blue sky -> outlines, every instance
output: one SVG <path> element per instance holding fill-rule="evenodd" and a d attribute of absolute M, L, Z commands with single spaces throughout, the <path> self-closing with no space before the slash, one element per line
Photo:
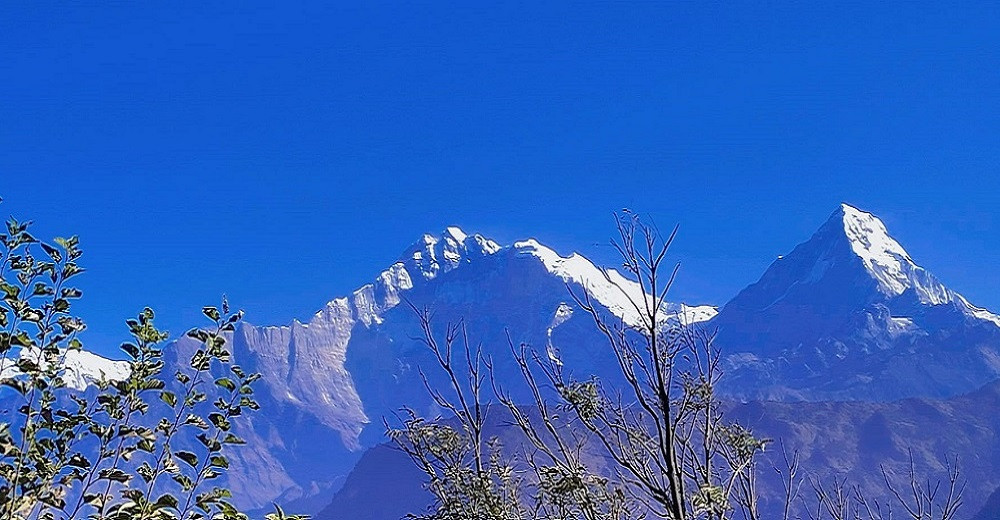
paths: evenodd
<path fill-rule="evenodd" d="M 721 304 L 819 226 L 842 200 L 879 214 L 915 259 L 974 302 L 1000 311 L 1000 192 L 996 185 L 1000 156 L 1000 14 L 997 5 L 908 3 L 621 3 L 568 5 L 370 4 L 360 7 L 288 2 L 214 5 L 66 3 L 0 6 L 0 212 L 36 220 L 38 235 L 80 234 L 86 254 L 85 298 L 79 308 L 91 324 L 89 346 L 108 353 L 123 337 L 122 320 L 148 304 L 174 333 L 198 322 L 198 309 L 224 292 L 256 323 L 283 323 L 308 316 L 325 302 L 368 281 L 422 233 L 456 224 L 506 242 L 531 235 L 565 253 L 576 250 L 607 263 L 613 260 L 605 244 L 613 231 L 612 212 L 625 206 L 648 214 L 661 225 L 682 225 L 674 256 L 684 264 L 675 299 Z"/>

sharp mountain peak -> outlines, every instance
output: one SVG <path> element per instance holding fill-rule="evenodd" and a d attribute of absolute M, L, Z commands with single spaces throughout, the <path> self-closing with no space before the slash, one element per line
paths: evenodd
<path fill-rule="evenodd" d="M 883 221 L 874 214 L 843 202 L 807 241 L 794 248 L 792 252 L 779 258 L 750 289 L 764 282 L 775 283 L 780 279 L 779 285 L 784 285 L 794 293 L 793 286 L 817 286 L 831 284 L 837 285 L 840 292 L 852 287 L 865 286 L 874 291 L 863 291 L 878 299 L 895 298 L 911 291 L 921 303 L 942 304 L 955 300 L 956 296 L 930 273 L 916 263 L 902 245 L 891 236 Z"/>

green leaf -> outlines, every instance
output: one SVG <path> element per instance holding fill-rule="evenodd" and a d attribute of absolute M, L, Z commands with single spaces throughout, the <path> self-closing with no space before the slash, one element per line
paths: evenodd
<path fill-rule="evenodd" d="M 32 296 L 39 296 L 55 294 L 51 287 L 41 282 L 36 282 L 33 288 Z"/>
<path fill-rule="evenodd" d="M 202 309 L 203 314 L 210 319 L 214 321 L 217 321 L 221 319 L 221 315 L 219 311 L 216 307 L 212 306 L 207 306 Z"/>
<path fill-rule="evenodd" d="M 162 391 L 159 395 L 160 399 L 164 402 L 171 407 L 175 407 L 177 403 L 177 399 L 176 395 L 172 392 L 168 391 Z"/>
<path fill-rule="evenodd" d="M 193 414 L 188 414 L 183 423 L 185 425 L 192 425 L 198 428 L 203 430 L 209 427 L 208 423 L 200 416 L 192 413 Z"/>
<path fill-rule="evenodd" d="M 61 252 L 57 249 L 43 242 L 40 242 L 40 246 L 51 259 L 56 262 L 61 262 L 62 258 Z"/>
<path fill-rule="evenodd" d="M 104 480 L 108 480 L 121 483 L 127 483 L 131 477 L 127 473 L 120 469 L 116 468 L 108 468 L 100 471 L 99 475 L 99 479 Z"/>
<path fill-rule="evenodd" d="M 205 352 L 204 350 L 197 350 L 191 359 L 190 364 L 191 368 L 198 371 L 202 371 L 206 370 L 210 367 L 211 359 Z"/>
<path fill-rule="evenodd" d="M 127 353 L 133 360 L 140 358 L 140 349 L 135 345 L 131 343 L 123 343 L 120 347 L 123 351 Z"/>
<path fill-rule="evenodd" d="M 28 333 L 24 331 L 20 331 L 10 337 L 10 343 L 17 346 L 28 347 L 32 346 L 32 341 Z"/>
<path fill-rule="evenodd" d="M 182 489 L 187 492 L 195 488 L 194 482 L 191 478 L 186 475 L 182 474 L 175 474 L 171 476 L 174 481 L 181 485 Z"/>
<path fill-rule="evenodd" d="M 66 263 L 63 267 L 62 271 L 62 275 L 64 279 L 68 279 L 85 271 L 74 263 Z"/>
<path fill-rule="evenodd" d="M 20 379 L 3 379 L 0 383 L 0 385 L 7 386 L 14 389 L 23 396 L 27 394 L 28 388 L 28 384 L 24 381 Z"/>
<path fill-rule="evenodd" d="M 232 444 L 239 445 L 246 444 L 246 441 L 229 432 L 225 437 L 222 442 L 225 444 Z"/>
<path fill-rule="evenodd" d="M 81 454 L 77 453 L 70 457 L 71 458 L 67 461 L 67 465 L 74 467 L 85 469 L 90 468 L 91 464 L 89 460 Z"/>
<path fill-rule="evenodd" d="M 214 453 L 220 451 L 222 448 L 222 444 L 214 439 L 211 439 L 203 433 L 196 436 L 196 437 L 210 452 Z"/>
<path fill-rule="evenodd" d="M 177 451 L 174 455 L 178 458 L 186 463 L 192 467 L 197 467 L 198 463 L 198 457 L 193 453 L 185 451 Z"/>
<path fill-rule="evenodd" d="M 148 439 L 144 439 L 137 442 L 136 447 L 140 450 L 150 453 L 153 453 L 155 446 L 155 441 L 153 441 Z"/>
<path fill-rule="evenodd" d="M 5 281 L 0 281 L 0 291 L 4 292 L 6 296 L 5 299 L 17 299 L 21 291 L 22 290 L 18 287 L 10 284 Z"/>
<path fill-rule="evenodd" d="M 147 483 L 151 481 L 154 475 L 154 470 L 148 463 L 144 462 L 141 466 L 136 469 L 136 473 Z"/>
<path fill-rule="evenodd" d="M 168 494 L 163 494 L 158 498 L 154 504 L 158 508 L 156 509 L 171 508 L 176 509 L 178 506 L 178 499 L 172 495 Z"/>
<path fill-rule="evenodd" d="M 219 413 L 213 412 L 208 417 L 214 426 L 219 429 L 225 431 L 229 431 L 231 427 L 230 421 L 223 415 Z"/>

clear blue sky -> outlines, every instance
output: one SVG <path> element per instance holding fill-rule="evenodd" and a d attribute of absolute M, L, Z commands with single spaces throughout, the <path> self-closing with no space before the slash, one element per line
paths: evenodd
<path fill-rule="evenodd" d="M 915 259 L 974 302 L 1000 311 L 1000 189 L 1000 10 L 989 4 L 763 2 L 483 6 L 468 3 L 347 7 L 281 1 L 205 5 L 89 2 L 0 6 L 0 197 L 0 212 L 35 219 L 40 236 L 79 233 L 86 253 L 82 312 L 91 324 L 89 347 L 110 353 L 123 337 L 122 319 L 151 304 L 174 333 L 196 323 L 200 306 L 226 292 L 254 323 L 285 323 L 368 281 L 422 233 L 456 224 L 506 242 L 533 235 L 564 253 L 576 250 L 608 263 L 613 211 L 626 206 L 651 215 L 662 225 L 681 224 L 676 257 L 684 262 L 676 299 L 721 304 L 821 224 L 842 200 L 880 214 Z"/>

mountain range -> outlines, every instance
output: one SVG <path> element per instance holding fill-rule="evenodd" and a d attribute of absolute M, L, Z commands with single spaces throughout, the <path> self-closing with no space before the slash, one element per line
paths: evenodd
<path fill-rule="evenodd" d="M 508 340 L 538 346 L 555 345 L 568 369 L 614 383 L 616 366 L 590 316 L 579 310 L 571 294 L 586 295 L 605 312 L 631 324 L 638 319 L 627 298 L 642 295 L 639 285 L 617 270 L 603 269 L 579 254 L 563 256 L 532 238 L 505 246 L 451 226 L 439 235 L 423 235 L 373 281 L 344 297 L 332 299 L 310 319 L 281 326 L 242 325 L 231 335 L 235 361 L 263 375 L 257 391 L 267 412 L 250 417 L 239 429 L 250 444 L 236 455 L 228 482 L 247 507 L 265 507 L 273 501 L 317 512 L 333 497 L 366 449 L 384 442 L 382 419 L 405 405 L 432 414 L 436 412 L 424 389 L 418 370 L 433 360 L 418 338 L 420 330 L 415 309 L 430 308 L 437 326 L 463 321 L 474 341 L 495 360 L 498 377 L 516 373 L 508 352 Z M 837 209 L 812 237 L 772 263 L 760 278 L 723 306 L 670 304 L 670 318 L 717 332 L 716 343 L 723 351 L 726 371 L 721 389 L 733 401 L 871 401 L 866 406 L 889 406 L 884 402 L 908 398 L 945 399 L 971 392 L 1000 377 L 1000 317 L 967 301 L 917 264 L 874 215 L 845 204 Z M 68 369 L 80 386 L 117 364 L 92 356 Z M 794 409 L 770 402 L 759 411 L 766 416 Z M 193 347 L 183 338 L 172 349 L 178 355 Z"/>

